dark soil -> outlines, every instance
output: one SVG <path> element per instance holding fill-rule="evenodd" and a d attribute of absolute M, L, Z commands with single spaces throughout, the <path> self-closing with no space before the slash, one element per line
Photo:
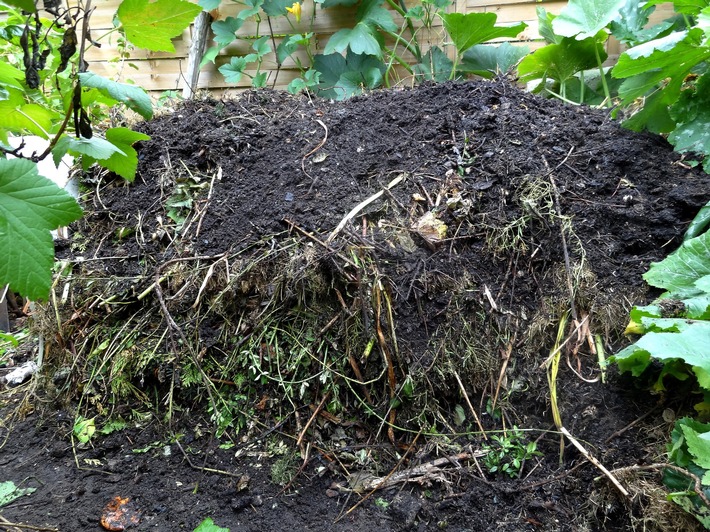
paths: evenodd
<path fill-rule="evenodd" d="M 48 341 L 47 367 L 31 393 L 8 389 L 0 477 L 38 490 L 0 510 L 4 519 L 76 532 L 98 530 L 103 507 L 115 496 L 130 497 L 141 516 L 135 530 L 193 530 L 206 516 L 230 530 L 581 530 L 688 529 L 691 525 L 664 503 L 657 476 L 624 473 L 618 469 L 658 463 L 673 420 L 685 407 L 669 395 L 653 396 L 611 368 L 605 384 L 585 338 L 578 342 L 572 324 L 556 384 L 563 425 L 632 492 L 627 500 L 567 440 L 562 462 L 550 408 L 550 394 L 544 364 L 553 346 L 559 320 L 565 310 L 602 339 L 608 354 L 621 347 L 629 308 L 654 298 L 640 276 L 680 244 L 685 227 L 708 199 L 710 176 L 686 166 L 661 137 L 622 130 L 605 112 L 543 100 L 500 80 L 378 92 L 344 102 L 329 102 L 268 91 L 249 92 L 231 101 L 190 101 L 138 128 L 152 137 L 136 146 L 140 162 L 136 181 L 130 186 L 107 174 L 87 178 L 86 217 L 76 226 L 73 241 L 58 244 L 58 255 L 74 265 L 58 325 L 52 307 L 34 321 Z M 279 402 L 285 391 L 247 373 L 246 362 L 233 360 L 263 326 L 267 308 L 285 329 L 303 323 L 338 356 L 326 366 L 345 375 L 296 393 Z M 486 432 L 519 426 L 544 455 L 526 459 L 519 479 L 488 472 L 478 451 L 486 444 L 469 412 L 472 406 Z M 236 418 L 217 439 L 206 410 L 207 394 L 185 378 L 198 360 L 217 391 L 239 401 L 240 427 Z M 130 426 L 79 447 L 70 440 L 75 415 L 96 416 L 98 426 L 120 416 Z M 379 477 L 433 463 L 438 467 L 365 497 L 358 473 Z M 124 355 L 132 392 L 120 392 L 117 377 L 95 377 Z M 351 209 L 402 176 L 391 188 L 356 214 L 336 235 L 332 232 Z M 100 358 L 108 342 L 139 331 L 111 357 Z M 263 339 L 259 363 L 270 365 L 274 348 Z M 166 422 L 166 397 L 174 392 L 174 416 Z M 278 466 L 298 475 L 279 484 Z M 377 343 L 369 358 L 361 353 L 371 337 Z M 182 350 L 193 341 L 197 347 L 189 360 Z M 414 385 L 411 397 L 402 391 L 407 377 Z M 164 364 L 144 359 L 163 352 Z M 404 404 L 390 411 L 393 394 Z M 494 397 L 501 411 L 485 408 Z M 187 217 L 179 229 L 171 217 Z M 375 384 L 346 387 L 351 380 Z M 150 288 L 163 275 L 162 289 Z"/>

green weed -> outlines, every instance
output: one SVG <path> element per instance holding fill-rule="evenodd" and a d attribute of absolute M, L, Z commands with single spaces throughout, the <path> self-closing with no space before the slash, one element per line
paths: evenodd
<path fill-rule="evenodd" d="M 538 451 L 536 442 L 526 442 L 524 432 L 515 426 L 511 429 L 500 435 L 495 435 L 491 436 L 491 443 L 484 444 L 482 448 L 487 454 L 484 459 L 484 463 L 487 469 L 491 473 L 504 473 L 512 478 L 520 476 L 525 461 L 535 456 L 540 456 L 543 454 Z"/>

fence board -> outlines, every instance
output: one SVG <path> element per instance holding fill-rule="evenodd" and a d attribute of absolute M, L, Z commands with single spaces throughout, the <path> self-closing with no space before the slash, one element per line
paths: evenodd
<path fill-rule="evenodd" d="M 122 0 L 93 0 L 94 9 L 91 20 L 92 35 L 95 39 L 105 33 L 101 48 L 91 47 L 86 54 L 91 70 L 99 74 L 124 82 L 133 81 L 151 91 L 175 90 L 183 88 L 192 29 L 185 30 L 180 37 L 173 39 L 176 52 L 153 52 L 136 49 L 130 51 L 130 59 L 118 61 L 117 34 L 113 32 L 113 17 Z M 223 49 L 214 64 L 205 65 L 200 73 L 198 88 L 239 88 L 248 86 L 249 78 L 245 76 L 238 84 L 227 84 L 217 69 L 221 65 L 229 62 L 231 56 L 249 54 L 251 42 L 248 38 L 274 32 L 276 45 L 280 43 L 283 35 L 311 31 L 315 32 L 313 53 L 322 53 L 329 38 L 340 29 L 352 27 L 355 9 L 339 7 L 323 9 L 311 0 L 304 0 L 302 9 L 303 17 L 298 25 L 291 16 L 290 21 L 283 17 L 270 17 L 271 30 L 266 17 L 258 26 L 253 20 L 247 20 L 237 34 L 241 38 Z M 539 34 L 536 10 L 540 6 L 557 15 L 568 2 L 556 0 L 455 0 L 451 10 L 462 12 L 491 12 L 496 14 L 500 24 L 513 24 L 521 21 L 529 25 L 516 39 L 499 39 L 527 45 L 532 51 L 543 45 Z M 265 57 L 262 69 L 271 70 L 270 79 L 277 78 L 277 88 L 283 88 L 299 74 L 294 58 L 287 59 L 276 76 L 277 65 L 273 53 Z M 422 29 L 417 36 L 424 53 L 434 44 L 440 44 L 449 39 L 438 18 L 431 30 Z M 236 2 L 220 5 L 219 19 L 237 15 L 244 6 Z M 674 12 L 670 3 L 658 6 L 651 18 L 656 23 Z M 624 47 L 611 38 L 607 46 L 610 62 L 620 54 Z M 294 55 L 306 66 L 308 58 L 306 52 L 299 49 Z M 401 56 L 408 60 L 412 58 L 400 45 Z M 402 26 L 403 19 L 395 13 L 395 21 Z M 407 0 L 407 5 L 414 5 L 418 0 Z M 454 51 L 449 47 L 448 52 L 451 57 Z M 388 44 L 395 44 L 390 38 Z M 207 47 L 215 43 L 209 41 Z M 403 74 L 405 81 L 409 77 Z"/>

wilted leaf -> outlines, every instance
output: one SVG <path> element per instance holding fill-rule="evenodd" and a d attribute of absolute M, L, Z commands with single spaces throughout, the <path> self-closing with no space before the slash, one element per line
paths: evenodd
<path fill-rule="evenodd" d="M 28 495 L 36 491 L 36 488 L 19 488 L 11 481 L 0 482 L 0 508 L 10 503 L 16 499 L 24 495 Z"/>
<path fill-rule="evenodd" d="M 116 496 L 107 504 L 102 513 L 100 521 L 102 526 L 107 530 L 112 531 L 124 531 L 139 524 L 141 513 L 135 507 L 132 501 L 127 497 Z"/>

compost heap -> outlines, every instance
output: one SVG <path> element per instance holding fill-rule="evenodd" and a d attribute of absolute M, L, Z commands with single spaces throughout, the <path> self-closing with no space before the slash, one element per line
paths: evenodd
<path fill-rule="evenodd" d="M 202 401 L 219 432 L 241 428 L 251 416 L 282 418 L 308 404 L 339 420 L 357 419 L 353 438 L 408 441 L 419 431 L 459 432 L 534 419 L 516 414 L 516 403 L 538 414 L 537 422 L 549 428 L 549 392 L 544 364 L 555 341 L 560 320 L 569 313 L 564 352 L 572 372 L 565 378 L 594 380 L 601 376 L 596 351 L 603 347 L 608 354 L 618 347 L 631 305 L 651 297 L 640 275 L 680 244 L 684 229 L 706 199 L 710 178 L 685 164 L 661 137 L 624 130 L 604 112 L 544 100 L 501 80 L 423 86 L 415 89 L 376 92 L 339 103 L 265 90 L 248 92 L 233 100 L 192 100 L 136 128 L 152 138 L 136 145 L 140 164 L 133 184 L 103 172 L 88 178 L 84 218 L 57 252 L 67 265 L 57 289 L 61 323 L 48 357 L 58 398 L 71 399 L 79 389 L 97 409 L 113 404 L 112 415 L 141 401 L 177 407 Z M 56 333 L 53 309 L 43 325 Z M 559 400 L 563 420 L 571 399 Z M 291 431 L 303 430 L 303 419 Z"/>

